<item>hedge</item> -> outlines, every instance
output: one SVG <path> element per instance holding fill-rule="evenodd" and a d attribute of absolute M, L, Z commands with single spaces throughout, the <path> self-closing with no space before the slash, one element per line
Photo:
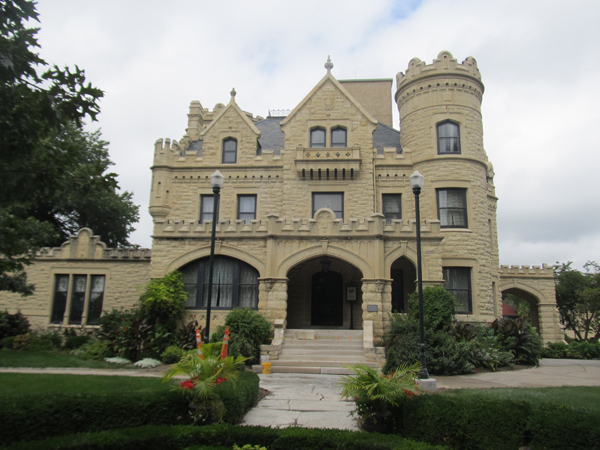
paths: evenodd
<path fill-rule="evenodd" d="M 408 400 L 402 405 L 394 409 L 392 416 L 393 427 L 396 433 L 408 438 L 435 444 L 443 444 L 455 449 L 492 450 L 516 449 L 527 445 L 532 449 L 600 449 L 600 414 L 565 406 L 552 404 L 536 405 L 523 401 L 483 398 L 463 398 L 450 395 L 431 394 L 418 396 Z"/>
<path fill-rule="evenodd" d="M 276 429 L 261 427 L 234 426 L 226 424 L 218 424 L 201 427 L 195 426 L 145 426 L 133 428 L 55 437 L 40 441 L 15 443 L 6 450 L 50 450 L 54 449 L 89 450 L 129 450 L 133 448 L 144 448 L 144 450 L 163 450 L 167 449 L 178 450 L 190 447 L 197 450 L 220 449 L 231 449 L 235 443 L 241 447 L 246 444 L 263 446 L 271 450 L 410 450 L 441 450 L 446 447 L 433 446 L 423 443 L 413 442 L 394 435 L 382 435 L 343 430 L 331 430 L 298 428 Z"/>
<path fill-rule="evenodd" d="M 189 401 L 178 391 L 153 391 L 149 390 L 114 394 L 106 393 L 27 395 L 4 397 L 0 403 L 0 434 L 4 443 L 22 440 L 42 439 L 48 437 L 77 433 L 136 427 L 144 425 L 183 425 L 192 423 L 189 413 Z M 258 395 L 259 376 L 251 372 L 242 372 L 237 380 L 235 389 L 227 383 L 218 386 L 217 393 L 221 396 L 226 408 L 224 422 L 235 423 L 240 420 L 246 410 L 255 403 Z"/>

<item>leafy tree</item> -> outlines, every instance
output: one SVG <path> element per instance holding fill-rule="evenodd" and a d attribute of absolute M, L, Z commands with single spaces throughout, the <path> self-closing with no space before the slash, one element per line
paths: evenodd
<path fill-rule="evenodd" d="M 423 299 L 424 327 L 435 331 L 449 328 L 454 320 L 456 307 L 457 303 L 455 297 L 441 286 L 428 286 L 423 291 Z M 419 319 L 419 303 L 418 292 L 416 291 L 409 296 L 409 316 L 416 319 Z"/>
<path fill-rule="evenodd" d="M 515 308 L 517 313 L 517 316 L 526 320 L 530 322 L 530 315 L 531 307 L 527 301 L 515 295 L 511 294 L 507 294 L 502 298 L 503 302 Z"/>
<path fill-rule="evenodd" d="M 584 265 L 585 273 L 571 267 L 572 262 L 554 265 L 556 285 L 556 300 L 562 321 L 568 329 L 572 330 L 579 341 L 588 340 L 598 340 L 600 336 L 600 266 L 594 262 L 588 262 Z"/>
<path fill-rule="evenodd" d="M 2 180 L 0 196 L 0 289 L 28 295 L 32 293 L 34 286 L 27 283 L 25 269 L 41 246 L 61 244 L 66 237 L 82 226 L 89 226 L 102 235 L 109 245 L 128 245 L 127 236 L 132 229 L 130 223 L 137 221 L 137 208 L 131 202 L 131 193 L 118 194 L 115 173 L 104 173 L 110 164 L 105 142 L 100 140 L 99 133 L 85 133 L 81 129 L 86 118 L 94 120 L 99 112 L 98 99 L 103 96 L 103 92 L 86 82 L 84 71 L 76 66 L 72 69 L 48 65 L 36 52 L 39 47 L 35 36 L 39 29 L 25 27 L 27 20 L 39 20 L 32 0 L 0 0 L 0 176 Z"/>

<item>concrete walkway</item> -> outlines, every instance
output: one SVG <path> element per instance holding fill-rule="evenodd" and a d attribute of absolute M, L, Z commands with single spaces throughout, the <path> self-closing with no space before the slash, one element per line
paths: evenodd
<path fill-rule="evenodd" d="M 350 412 L 354 409 L 354 402 L 349 400 L 342 400 L 340 395 L 341 389 L 337 384 L 341 376 L 336 375 L 316 374 L 297 374 L 279 373 L 268 375 L 259 374 L 261 387 L 270 391 L 270 395 L 262 399 L 257 406 L 247 413 L 242 423 L 244 425 L 257 425 L 277 427 L 297 426 L 317 428 L 330 428 L 354 430 L 358 430 L 358 420 L 350 416 Z"/>
<path fill-rule="evenodd" d="M 354 402 L 342 400 L 337 383 L 340 377 L 336 375 L 312 374 L 283 374 L 260 375 L 260 386 L 270 391 L 270 395 L 262 399 L 255 408 L 248 412 L 241 424 L 279 427 L 296 426 L 358 430 L 357 420 L 349 415 L 354 408 Z M 571 386 L 600 386 L 600 361 L 566 360 L 542 360 L 538 367 L 516 371 L 494 372 L 448 377 L 436 377 L 438 388 L 446 389 L 463 388 L 532 387 Z M 24 368 L 0 368 L 0 372 L 128 376 L 161 377 L 165 367 L 147 370 L 91 369 L 80 368 L 74 369 L 50 368 L 46 369 Z"/>

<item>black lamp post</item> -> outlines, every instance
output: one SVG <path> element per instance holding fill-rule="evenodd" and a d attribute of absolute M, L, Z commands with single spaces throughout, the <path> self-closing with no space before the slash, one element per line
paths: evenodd
<path fill-rule="evenodd" d="M 422 275 L 421 250 L 421 236 L 420 231 L 421 227 L 419 198 L 424 182 L 424 176 L 416 170 L 409 178 L 411 187 L 415 197 L 416 223 L 417 249 L 417 268 L 418 286 L 419 308 L 420 342 L 420 358 L 421 368 L 419 374 L 419 379 L 428 379 L 429 377 L 428 371 L 426 365 L 425 346 L 423 316 L 423 298 Z"/>
<path fill-rule="evenodd" d="M 209 343 L 210 339 L 210 320 L 212 300 L 213 275 L 214 265 L 215 235 L 216 237 L 216 225 L 218 221 L 220 192 L 223 186 L 224 176 L 217 170 L 210 177 L 212 187 L 214 195 L 212 228 L 209 267 L 209 273 L 208 296 L 206 314 L 207 312 L 205 331 L 205 343 Z"/>

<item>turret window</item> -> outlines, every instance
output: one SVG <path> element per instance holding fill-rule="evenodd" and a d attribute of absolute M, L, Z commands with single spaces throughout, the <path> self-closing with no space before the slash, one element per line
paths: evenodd
<path fill-rule="evenodd" d="M 385 217 L 386 223 L 391 224 L 393 220 L 399 220 L 402 218 L 401 209 L 401 194 L 382 194 L 382 199 L 383 213 Z"/>
<path fill-rule="evenodd" d="M 453 294 L 457 302 L 456 311 L 457 314 L 472 314 L 471 277 L 471 269 L 467 267 L 443 267 L 444 284 L 444 288 L 448 291 Z"/>
<path fill-rule="evenodd" d="M 441 223 L 441 228 L 467 228 L 468 224 L 467 218 L 466 189 L 456 188 L 452 188 L 448 189 L 437 189 L 438 217 Z"/>
<path fill-rule="evenodd" d="M 438 154 L 461 154 L 460 141 L 459 125 L 453 122 L 447 121 L 437 125 Z"/>
<path fill-rule="evenodd" d="M 340 127 L 332 129 L 331 134 L 331 147 L 347 147 L 347 133 L 345 129 Z"/>
<path fill-rule="evenodd" d="M 235 164 L 237 157 L 237 140 L 233 138 L 228 138 L 223 141 L 223 153 L 222 164 Z"/>
<path fill-rule="evenodd" d="M 326 139 L 326 133 L 324 129 L 320 128 L 316 128 L 311 130 L 310 135 L 310 147 L 325 147 L 326 145 L 325 141 Z"/>

